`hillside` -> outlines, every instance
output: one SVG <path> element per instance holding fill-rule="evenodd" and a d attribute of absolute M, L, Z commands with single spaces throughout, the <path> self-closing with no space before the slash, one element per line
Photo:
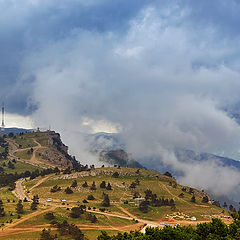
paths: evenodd
<path fill-rule="evenodd" d="M 57 229 L 66 219 L 70 226 L 80 228 L 87 239 L 96 239 L 103 229 L 111 234 L 133 230 L 144 230 L 146 226 L 157 226 L 162 227 L 166 225 L 175 226 L 176 224 L 185 225 L 208 222 L 214 217 L 220 218 L 227 223 L 231 222 L 228 210 L 218 207 L 211 202 L 209 196 L 204 192 L 178 184 L 175 179 L 157 172 L 138 168 L 112 167 L 104 167 L 95 169 L 94 166 L 86 167 L 76 164 L 76 160 L 67 153 L 68 148 L 62 142 L 59 134 L 52 132 L 33 132 L 21 134 L 11 135 L 1 140 L 1 170 L 0 179 L 2 187 L 0 193 L 0 223 L 2 228 L 0 239 L 40 239 L 40 234 L 43 228 L 52 228 L 52 233 L 61 234 Z M 23 211 L 19 214 L 16 209 L 16 203 L 22 199 Z M 67 232 L 59 239 L 73 239 Z M 16 189 L 12 182 L 12 177 L 16 183 Z M 8 175 L 15 172 L 19 175 Z"/>
<path fill-rule="evenodd" d="M 5 156 L 2 157 L 1 165 L 6 173 L 15 172 L 23 172 L 28 170 L 31 171 L 37 169 L 37 168 L 42 169 L 50 167 L 59 167 L 61 168 L 72 167 L 74 161 L 72 157 L 68 154 L 68 148 L 61 142 L 60 135 L 52 131 L 45 132 L 29 132 L 14 134 L 11 133 L 4 138 L 4 143 L 0 150 L 2 152 L 6 151 L 7 157 Z M 11 168 L 8 167 L 9 159 L 14 166 Z"/>

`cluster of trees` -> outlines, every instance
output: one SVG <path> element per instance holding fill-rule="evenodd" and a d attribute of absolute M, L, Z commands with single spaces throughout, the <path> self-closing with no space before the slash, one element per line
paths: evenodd
<path fill-rule="evenodd" d="M 77 240 L 85 240 L 84 235 L 80 229 L 74 224 L 69 224 L 66 220 L 61 223 L 57 222 L 52 223 L 51 225 L 56 228 L 59 233 L 60 236 L 71 236 L 72 239 Z M 50 228 L 49 230 L 43 229 L 41 235 L 40 239 L 43 240 L 50 240 L 59 239 L 57 235 L 53 235 L 52 236 Z"/>
<path fill-rule="evenodd" d="M 38 195 L 34 195 L 33 200 L 32 198 L 32 202 L 30 208 L 32 210 L 37 210 L 37 206 L 39 203 L 39 199 Z"/>
<path fill-rule="evenodd" d="M 3 202 L 4 201 L 0 200 L 0 217 L 4 217 L 5 216 L 5 212 L 3 206 Z"/>
<path fill-rule="evenodd" d="M 145 199 L 150 205 L 154 207 L 167 206 L 174 206 L 175 204 L 174 200 L 172 199 L 169 200 L 168 198 L 165 199 L 164 197 L 160 198 L 157 197 L 157 194 L 153 194 L 151 190 L 149 189 L 148 188 L 145 192 Z"/>
<path fill-rule="evenodd" d="M 100 188 L 108 190 L 112 190 L 112 187 L 110 183 L 108 182 L 107 186 L 105 181 L 102 181 L 100 185 Z"/>
<path fill-rule="evenodd" d="M 138 178 L 133 182 L 131 183 L 129 187 L 131 189 L 135 189 L 139 184 L 140 186 L 140 182 Z"/>
<path fill-rule="evenodd" d="M 69 187 L 68 187 L 63 191 L 67 194 L 72 194 L 73 192 L 73 190 Z"/>
<path fill-rule="evenodd" d="M 8 167 L 10 169 L 15 169 L 15 165 L 16 161 L 14 158 L 11 162 L 10 159 L 6 165 L 6 162 L 3 162 L 1 167 L 0 168 L 0 172 L 3 173 L 5 171 L 3 167 Z"/>
<path fill-rule="evenodd" d="M 103 191 L 103 197 L 102 206 L 107 207 L 111 206 L 110 205 L 110 200 L 108 194 L 105 194 Z"/>
<path fill-rule="evenodd" d="M 8 150 L 9 145 L 8 142 L 6 142 L 4 138 L 0 137 L 0 147 L 3 148 L 4 151 L 1 151 L 0 154 L 0 159 L 2 159 L 6 160 L 9 152 L 9 148 Z"/>
<path fill-rule="evenodd" d="M 144 213 L 148 212 L 148 209 L 149 205 L 154 207 L 169 206 L 174 210 L 176 208 L 175 203 L 173 199 L 164 198 L 164 197 L 159 198 L 158 199 L 157 194 L 153 194 L 151 190 L 149 189 L 148 188 L 145 192 L 145 200 L 140 203 L 139 206 L 139 210 Z"/>
<path fill-rule="evenodd" d="M 75 218 L 80 218 L 83 213 L 84 215 L 85 209 L 86 211 L 86 206 L 82 205 L 78 207 L 73 207 L 71 210 L 70 217 Z"/>
<path fill-rule="evenodd" d="M 51 194 L 52 193 L 56 193 L 55 192 L 61 191 L 61 187 L 57 185 L 56 185 L 54 186 L 50 189 Z"/>
<path fill-rule="evenodd" d="M 11 191 L 15 189 L 15 182 L 19 179 L 23 178 L 30 177 L 30 179 L 33 179 L 39 176 L 43 176 L 54 173 L 59 173 L 60 171 L 57 167 L 56 168 L 52 168 L 44 169 L 40 171 L 38 169 L 32 172 L 28 171 L 24 171 L 26 172 L 18 174 L 20 173 L 11 174 L 13 173 L 8 174 L 6 173 L 0 172 L 0 187 L 2 187 L 9 186 L 9 190 L 11 190 Z"/>
<path fill-rule="evenodd" d="M 77 207 L 73 207 L 71 210 L 70 217 L 75 218 L 81 218 L 84 214 L 86 211 L 86 207 L 85 205 L 81 205 Z M 94 214 L 88 213 L 86 215 L 86 220 L 88 220 L 92 222 L 92 223 L 96 223 L 97 222 L 97 218 Z"/>
<path fill-rule="evenodd" d="M 89 213 L 87 213 L 86 218 L 88 220 L 92 223 L 96 223 L 97 222 L 97 218 L 96 215 Z"/>
<path fill-rule="evenodd" d="M 119 233 L 113 236 L 109 236 L 104 230 L 99 237 L 98 235 L 98 240 L 154 240 L 158 239 L 171 240 L 194 240 L 192 239 L 199 240 L 215 240 L 240 239 L 240 220 L 236 219 L 233 223 L 228 226 L 219 219 L 212 219 L 211 223 L 205 223 L 199 224 L 195 227 L 189 226 L 178 226 L 174 227 L 166 226 L 162 229 L 158 228 L 147 228 L 144 234 L 138 231 L 127 233 Z"/>

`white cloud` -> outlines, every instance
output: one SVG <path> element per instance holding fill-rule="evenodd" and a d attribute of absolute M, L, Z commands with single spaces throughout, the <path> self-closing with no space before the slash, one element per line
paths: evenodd
<path fill-rule="evenodd" d="M 5 116 L 5 122 L 6 128 L 10 128 L 14 127 L 28 129 L 35 129 L 33 121 L 30 116 L 22 116 L 17 114 L 7 113 L 6 111 Z"/>

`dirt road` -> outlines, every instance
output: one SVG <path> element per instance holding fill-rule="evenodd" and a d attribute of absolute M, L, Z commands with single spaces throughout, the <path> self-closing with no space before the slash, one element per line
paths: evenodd
<path fill-rule="evenodd" d="M 31 157 L 30 160 L 25 159 L 21 159 L 17 158 L 19 159 L 17 160 L 26 163 L 28 163 L 34 166 L 37 166 L 43 168 L 54 167 L 49 163 L 40 161 L 36 156 L 36 152 L 40 149 L 48 148 L 44 146 L 43 146 L 34 138 L 32 138 L 33 141 L 37 146 L 32 147 L 33 152 Z M 20 148 L 19 150 L 18 146 L 15 141 L 11 139 L 7 139 L 7 141 L 12 148 L 9 154 L 10 159 L 16 159 L 17 157 L 14 155 L 15 153 L 24 151 L 32 149 L 31 148 L 31 147 L 25 148 Z"/>
<path fill-rule="evenodd" d="M 22 183 L 24 180 L 18 180 L 16 183 L 16 187 L 14 191 L 13 192 L 16 196 L 18 198 L 21 200 L 24 200 L 26 198 L 29 202 L 30 200 L 26 195 L 23 188 Z"/>

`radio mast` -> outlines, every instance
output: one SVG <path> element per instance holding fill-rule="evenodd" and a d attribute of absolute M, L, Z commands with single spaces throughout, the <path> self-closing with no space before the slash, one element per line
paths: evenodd
<path fill-rule="evenodd" d="M 2 104 L 2 118 L 1 131 L 1 135 L 3 138 L 4 134 L 4 126 L 5 128 L 4 119 L 4 101 Z"/>

